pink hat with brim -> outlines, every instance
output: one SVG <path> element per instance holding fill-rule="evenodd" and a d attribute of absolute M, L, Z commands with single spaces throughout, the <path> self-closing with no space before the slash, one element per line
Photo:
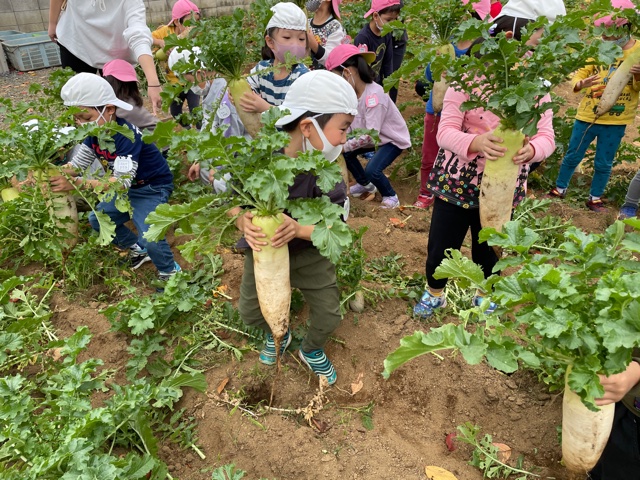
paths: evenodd
<path fill-rule="evenodd" d="M 376 58 L 376 54 L 373 52 L 369 52 L 366 45 L 356 46 L 352 44 L 341 44 L 332 49 L 325 63 L 325 68 L 328 70 L 332 70 L 341 65 L 348 59 L 356 55 L 360 55 L 370 64 L 374 62 Z"/>
<path fill-rule="evenodd" d="M 635 5 L 629 0 L 611 0 L 612 8 L 625 9 L 630 8 L 635 9 Z M 614 24 L 614 22 L 611 15 L 607 15 L 607 16 L 599 18 L 594 21 L 594 25 L 597 26 L 612 27 Z M 615 21 L 615 26 L 619 27 L 629 22 L 624 18 L 617 18 Z"/>
<path fill-rule="evenodd" d="M 339 6 L 342 0 L 332 0 L 332 7 L 335 14 L 339 20 L 341 19 L 341 15 L 339 10 Z"/>
<path fill-rule="evenodd" d="M 178 0 L 174 5 L 172 9 L 172 23 L 192 13 L 200 13 L 199 9 L 194 3 L 189 0 Z"/>
<path fill-rule="evenodd" d="M 371 15 L 375 12 L 378 12 L 384 9 L 396 5 L 398 5 L 402 2 L 399 0 L 372 0 L 372 5 L 370 10 L 365 13 L 364 18 L 366 18 Z"/>
<path fill-rule="evenodd" d="M 116 59 L 106 63 L 102 69 L 103 77 L 110 75 L 121 81 L 126 82 L 137 82 L 138 80 L 134 67 L 126 61 L 120 59 Z"/>
<path fill-rule="evenodd" d="M 472 7 L 479 17 L 483 20 L 489 15 L 491 8 L 491 0 L 477 0 L 472 3 Z M 462 0 L 462 4 L 466 5 L 471 1 L 469 0 Z"/>

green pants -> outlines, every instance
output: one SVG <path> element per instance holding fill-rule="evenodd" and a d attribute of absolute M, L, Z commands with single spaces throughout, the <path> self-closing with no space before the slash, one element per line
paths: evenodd
<path fill-rule="evenodd" d="M 290 274 L 291 286 L 300 290 L 310 308 L 308 333 L 302 343 L 302 350 L 306 352 L 317 349 L 323 349 L 330 335 L 338 326 L 341 320 L 340 307 L 340 295 L 337 287 L 335 266 L 314 248 L 308 248 L 290 254 Z M 262 329 L 268 333 L 271 331 L 262 314 L 259 306 L 255 282 L 252 250 L 248 250 L 246 254 L 238 307 L 240 315 L 245 324 Z"/>

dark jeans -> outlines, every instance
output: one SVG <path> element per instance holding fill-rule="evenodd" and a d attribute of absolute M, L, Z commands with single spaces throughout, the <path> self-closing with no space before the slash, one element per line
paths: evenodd
<path fill-rule="evenodd" d="M 630 411 L 622 402 L 617 402 L 611 435 L 603 453 L 598 463 L 590 473 L 590 479 L 595 480 L 640 480 L 640 418 Z"/>
<path fill-rule="evenodd" d="M 75 73 L 80 73 L 84 72 L 89 73 L 99 74 L 100 70 L 99 69 L 88 64 L 78 58 L 74 55 L 65 47 L 62 44 L 58 43 L 60 51 L 61 63 L 62 68 L 68 67 L 72 69 Z"/>
<path fill-rule="evenodd" d="M 406 52 L 406 48 L 408 37 L 406 30 L 405 30 L 401 39 L 397 40 L 393 37 L 393 72 L 399 69 L 403 61 Z M 390 89 L 388 93 L 393 102 L 396 103 L 398 93 L 398 89 L 395 87 Z"/>
<path fill-rule="evenodd" d="M 200 102 L 200 96 L 196 94 L 193 91 L 189 90 L 187 92 L 183 92 L 179 94 L 177 98 L 171 103 L 170 108 L 170 112 L 172 117 L 176 118 L 183 113 L 183 104 L 186 99 L 188 107 L 190 112 L 194 112 L 192 111 L 199 106 Z M 190 127 L 189 123 L 181 122 L 183 127 Z M 196 126 L 198 130 L 202 127 L 199 122 Z"/>
<path fill-rule="evenodd" d="M 383 197 L 388 197 L 396 195 L 396 193 L 388 179 L 383 172 L 400 154 L 403 151 L 392 143 L 388 143 L 379 147 L 374 156 L 368 163 L 364 169 L 357 157 L 359 155 L 373 149 L 360 149 L 353 151 L 344 153 L 345 160 L 349 171 L 360 185 L 366 185 L 369 183 L 373 183 Z"/>
<path fill-rule="evenodd" d="M 450 249 L 460 249 L 462 245 L 468 230 L 471 229 L 472 247 L 471 245 L 472 260 L 482 268 L 486 279 L 490 276 L 498 260 L 493 248 L 486 243 L 479 243 L 478 236 L 481 229 L 479 209 L 466 209 L 440 199 L 436 197 L 433 207 L 428 244 L 428 254 L 426 262 L 426 272 L 428 287 L 435 289 L 441 289 L 445 287 L 448 279 L 435 279 L 433 275 L 436 269 L 445 258 L 445 250 Z"/>

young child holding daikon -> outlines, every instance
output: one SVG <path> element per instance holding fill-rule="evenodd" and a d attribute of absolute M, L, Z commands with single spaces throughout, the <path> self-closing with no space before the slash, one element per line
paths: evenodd
<path fill-rule="evenodd" d="M 132 208 L 132 216 L 127 212 L 120 212 L 116 207 L 116 198 L 98 203 L 96 210 L 107 214 L 116 225 L 115 236 L 112 242 L 115 246 L 129 252 L 130 266 L 134 269 L 151 260 L 159 272 L 158 279 L 163 282 L 180 270 L 167 241 L 149 242 L 143 238 L 149 226 L 144 219 L 161 204 L 166 203 L 173 189 L 173 176 L 165 158 L 154 144 L 144 143 L 139 128 L 116 116 L 116 107 L 129 111 L 134 107 L 117 98 L 112 88 L 106 80 L 95 74 L 80 73 L 68 80 L 61 90 L 61 97 L 65 105 L 81 108 L 74 118 L 78 124 L 93 122 L 100 126 L 112 121 L 131 130 L 134 135 L 133 141 L 118 132 L 114 136 L 115 148 L 113 152 L 102 150 L 94 137 L 86 138 L 68 166 L 74 168 L 72 184 L 64 175 L 51 178 L 52 191 L 57 192 L 71 191 L 77 189 L 97 189 L 107 184 L 116 184 L 126 193 Z M 108 173 L 103 179 L 88 179 L 76 173 L 89 167 L 97 156 Z M 100 225 L 93 211 L 89 216 L 89 221 L 94 230 L 99 231 Z M 133 220 L 137 235 L 124 225 L 128 220 Z"/>
<path fill-rule="evenodd" d="M 359 197 L 366 193 L 371 194 L 378 190 L 382 196 L 382 208 L 391 209 L 399 207 L 400 201 L 388 178 L 384 175 L 384 171 L 402 152 L 411 145 L 409 132 L 405 122 L 397 107 L 379 84 L 375 83 L 375 74 L 369 65 L 375 60 L 375 53 L 367 51 L 366 46 L 357 47 L 349 44 L 343 44 L 334 48 L 327 59 L 326 68 L 346 79 L 354 90 L 358 98 L 358 113 L 350 129 L 364 129 L 373 130 L 379 133 L 380 144 L 376 147 L 370 135 L 364 135 L 349 139 L 344 146 L 344 155 L 347 166 L 357 183 L 350 188 L 350 194 L 355 197 Z M 374 151 L 374 155 L 368 162 L 366 168 L 362 167 L 358 155 Z"/>
<path fill-rule="evenodd" d="M 601 66 L 589 65 L 579 70 L 573 78 L 574 92 L 584 91 L 585 95 L 579 105 L 567 152 L 562 162 L 555 186 L 548 194 L 553 197 L 564 198 L 573 173 L 583 159 L 587 149 L 593 141 L 597 140 L 594 162 L 594 170 L 589 197 L 586 203 L 587 208 L 595 212 L 603 212 L 607 210 L 601 198 L 609 179 L 615 155 L 625 133 L 626 127 L 634 121 L 638 104 L 640 85 L 640 43 L 630 36 L 630 25 L 624 17 L 614 20 L 611 15 L 595 20 L 594 25 L 604 28 L 603 40 L 613 42 L 622 47 L 622 56 L 611 66 Z M 631 0 L 612 0 L 612 7 L 617 8 L 635 8 Z"/>
<path fill-rule="evenodd" d="M 313 62 L 313 69 L 324 68 L 325 61 L 333 48 L 343 43 L 349 43 L 350 40 L 340 22 L 340 17 L 339 6 L 342 0 L 307 0 L 306 5 L 307 12 L 313 16 L 309 19 L 308 42 Z"/>
<path fill-rule="evenodd" d="M 444 289 L 448 280 L 434 278 L 435 271 L 445 257 L 446 249 L 460 249 L 467 233 L 471 229 L 471 251 L 473 261 L 481 266 L 486 278 L 491 275 L 498 259 L 492 247 L 478 241 L 481 228 L 479 208 L 479 193 L 485 164 L 503 156 L 507 150 L 502 139 L 493 134 L 499 123 L 499 118 L 489 111 L 481 109 L 462 111 L 461 106 L 469 97 L 451 86 L 445 94 L 444 103 L 437 135 L 437 141 L 440 147 L 434 166 L 427 180 L 427 188 L 435 197 L 429 233 L 426 267 L 427 288 L 413 310 L 415 315 L 424 318 L 431 316 L 436 310 L 447 305 Z M 555 144 L 551 108 L 542 115 L 537 125 L 537 134 L 530 138 L 525 138 L 524 143 L 513 158 L 513 163 L 520 166 L 520 170 L 511 200 L 515 206 L 525 197 L 529 163 L 542 161 L 554 152 Z M 480 306 L 483 302 L 483 292 L 477 292 L 473 299 L 473 305 Z M 497 306 L 491 301 L 486 313 L 492 313 Z M 542 104 L 551 100 L 548 95 L 542 98 Z"/>
<path fill-rule="evenodd" d="M 230 210 L 229 215 L 239 215 L 235 224 L 244 235 L 244 239 L 249 248 L 246 254 L 238 307 L 242 320 L 248 325 L 260 328 L 267 332 L 266 344 L 259 357 L 260 362 L 269 365 L 276 364 L 276 349 L 273 335 L 262 313 L 258 298 L 256 282 L 254 270 L 254 253 L 270 247 L 277 249 L 288 244 L 291 286 L 299 289 L 310 307 L 309 328 L 300 348 L 299 357 L 317 376 L 325 376 L 330 384 L 335 383 L 337 377 L 335 369 L 325 353 L 324 348 L 329 336 L 340 324 L 340 296 L 336 283 L 336 267 L 315 248 L 310 240 L 314 230 L 314 225 L 302 225 L 285 213 L 283 224 L 276 229 L 273 237 L 267 239 L 261 228 L 252 223 L 253 214 L 248 211 L 242 215 L 240 207 Z M 301 77 L 294 82 L 280 108 L 289 112 L 276 123 L 292 138 L 283 151 L 294 163 L 300 152 L 308 150 L 320 150 L 328 161 L 335 161 L 340 154 L 350 125 L 358 111 L 358 101 L 352 87 L 343 79 L 325 70 L 316 70 Z M 298 175 L 289 190 L 289 198 L 315 198 L 327 195 L 334 204 L 347 205 L 346 185 L 341 181 L 330 192 L 322 192 L 318 187 L 316 177 L 309 173 Z M 291 334 L 288 329 L 280 344 L 280 356 L 291 343 Z"/>

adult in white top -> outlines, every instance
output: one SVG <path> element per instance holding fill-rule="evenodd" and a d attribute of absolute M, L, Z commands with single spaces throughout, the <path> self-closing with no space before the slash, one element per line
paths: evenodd
<path fill-rule="evenodd" d="M 77 72 L 85 72 L 94 73 L 106 63 L 115 59 L 125 60 L 133 64 L 139 63 L 144 71 L 148 85 L 148 93 L 155 113 L 161 108 L 160 85 L 151 51 L 152 37 L 146 22 L 146 12 L 143 0 L 67 0 L 65 10 L 61 9 L 65 0 L 50 0 L 48 33 L 51 39 L 59 44 L 63 68 L 68 66 Z"/>
<path fill-rule="evenodd" d="M 521 34 L 521 29 L 528 23 L 541 17 L 545 17 L 551 22 L 555 21 L 556 17 L 560 15 L 566 15 L 566 9 L 563 0 L 509 0 L 503 7 L 499 15 L 495 18 L 493 27 L 492 28 L 493 34 L 511 31 L 516 40 L 520 40 Z M 534 36 L 529 44 L 533 45 L 537 44 L 539 37 L 542 33 L 541 28 Z"/>

